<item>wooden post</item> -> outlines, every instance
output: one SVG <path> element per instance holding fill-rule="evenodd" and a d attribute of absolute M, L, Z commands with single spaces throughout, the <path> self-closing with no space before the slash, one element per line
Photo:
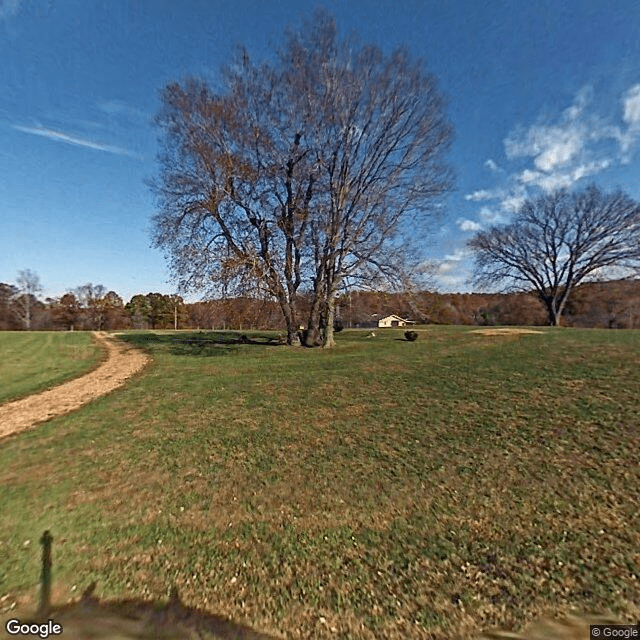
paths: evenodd
<path fill-rule="evenodd" d="M 38 613 L 43 616 L 47 615 L 50 607 L 51 585 L 51 568 L 52 564 L 51 553 L 53 537 L 47 529 L 41 538 L 40 542 L 42 546 L 42 567 L 41 584 L 40 603 Z"/>

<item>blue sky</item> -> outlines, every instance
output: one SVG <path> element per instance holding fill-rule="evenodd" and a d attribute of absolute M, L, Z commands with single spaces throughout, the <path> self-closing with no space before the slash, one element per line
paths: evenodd
<path fill-rule="evenodd" d="M 456 190 L 448 199 L 445 217 L 434 223 L 425 239 L 426 256 L 439 261 L 437 284 L 440 291 L 467 291 L 471 262 L 464 243 L 476 230 L 507 219 L 528 194 L 564 186 L 577 189 L 592 180 L 606 190 L 620 187 L 640 200 L 640 9 L 635 0 L 608 1 L 404 0 L 350 0 L 317 2 L 293 0 L 0 0 L 0 282 L 14 283 L 19 270 L 30 268 L 39 274 L 47 296 L 56 296 L 87 282 L 105 285 L 127 300 L 136 293 L 175 293 L 161 252 L 150 247 L 149 222 L 155 211 L 153 196 L 144 181 L 156 173 L 157 132 L 150 122 L 159 107 L 159 92 L 166 83 L 191 74 L 215 81 L 220 65 L 228 60 L 236 43 L 246 43 L 254 58 L 268 57 L 270 44 L 279 44 L 287 23 L 296 26 L 320 4 L 334 14 L 342 34 L 354 30 L 387 50 L 404 42 L 436 74 L 449 101 L 448 115 L 455 128 L 455 141 L 449 159 L 457 174 Z"/>

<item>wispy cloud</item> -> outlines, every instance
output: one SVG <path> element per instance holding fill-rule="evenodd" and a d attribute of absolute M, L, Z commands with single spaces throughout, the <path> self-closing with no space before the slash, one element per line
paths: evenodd
<path fill-rule="evenodd" d="M 537 123 L 527 128 L 520 127 L 513 131 L 504 141 L 505 152 L 508 159 L 530 158 L 534 166 L 523 170 L 515 177 L 521 185 L 538 187 L 548 192 L 563 187 L 569 188 L 585 177 L 593 176 L 614 165 L 629 163 L 633 150 L 640 140 L 640 84 L 634 84 L 622 95 L 620 115 L 623 125 L 612 124 L 610 117 L 597 114 L 592 107 L 593 92 L 590 87 L 583 88 L 576 96 L 572 104 L 564 110 L 556 122 Z"/>
<path fill-rule="evenodd" d="M 445 255 L 444 260 L 446 261 L 457 262 L 465 258 L 470 255 L 470 251 L 466 248 L 456 248 L 452 254 Z"/>
<path fill-rule="evenodd" d="M 500 196 L 498 192 L 482 189 L 473 192 L 469 194 L 465 195 L 465 199 L 471 201 L 480 201 L 494 199 Z"/>
<path fill-rule="evenodd" d="M 640 82 L 629 87 L 620 95 L 617 113 L 603 114 L 594 107 L 594 90 L 588 86 L 579 91 L 570 105 L 563 109 L 555 119 L 541 119 L 528 126 L 517 126 L 503 141 L 506 159 L 510 161 L 518 160 L 521 168 L 510 173 L 506 170 L 508 164 L 499 167 L 493 158 L 485 161 L 484 166 L 491 171 L 498 182 L 495 188 L 480 188 L 464 196 L 467 201 L 482 203 L 492 201 L 491 206 L 481 206 L 477 221 L 467 218 L 460 218 L 455 222 L 462 231 L 478 231 L 486 225 L 505 223 L 522 205 L 526 199 L 540 190 L 548 192 L 562 188 L 571 188 L 582 179 L 595 177 L 607 169 L 630 163 L 640 143 Z"/>
<path fill-rule="evenodd" d="M 0 19 L 8 18 L 14 15 L 18 12 L 21 0 L 0 0 Z"/>
<path fill-rule="evenodd" d="M 631 129 L 637 130 L 640 126 L 640 84 L 636 84 L 629 89 L 622 98 L 623 106 L 623 119 Z"/>
<path fill-rule="evenodd" d="M 548 173 L 538 171 L 524 170 L 520 176 L 520 181 L 525 185 L 530 184 L 539 186 L 544 190 L 548 192 L 563 188 L 568 188 L 581 179 L 598 173 L 610 166 L 612 161 L 607 157 L 597 161 L 587 162 L 579 164 L 567 171 L 556 171 Z"/>
<path fill-rule="evenodd" d="M 501 195 L 500 207 L 503 212 L 509 214 L 513 213 L 520 209 L 520 208 L 526 199 L 526 189 L 521 183 L 513 185 Z"/>
<path fill-rule="evenodd" d="M 503 212 L 489 207 L 484 206 L 480 210 L 479 215 L 482 222 L 486 224 L 501 224 L 506 222 L 506 218 Z"/>
<path fill-rule="evenodd" d="M 502 171 L 502 170 L 493 159 L 489 158 L 484 164 L 484 166 L 490 170 L 495 173 L 498 173 Z"/>
<path fill-rule="evenodd" d="M 569 165 L 584 153 L 585 149 L 593 130 L 587 124 L 578 118 L 583 111 L 584 107 L 575 104 L 565 110 L 560 122 L 552 125 L 542 124 L 532 126 L 528 128 L 520 128 L 510 134 L 504 141 L 505 152 L 508 159 L 524 157 L 532 158 L 536 173 L 550 174 Z M 528 170 L 529 179 L 532 172 Z M 531 181 L 525 178 L 523 182 Z"/>
<path fill-rule="evenodd" d="M 462 231 L 474 231 L 472 232 L 478 231 L 482 229 L 482 225 L 474 221 L 469 219 L 460 218 L 455 222 Z"/>
<path fill-rule="evenodd" d="M 110 153 L 141 159 L 140 155 L 125 149 L 111 145 L 108 145 L 81 138 L 62 132 L 42 127 L 29 127 L 18 125 L 12 125 L 13 129 L 26 133 L 41 136 L 56 141 Z"/>
<path fill-rule="evenodd" d="M 486 225 L 501 224 L 507 222 L 510 215 L 521 207 L 526 198 L 524 186 L 517 184 L 508 189 L 497 189 L 493 191 L 483 190 L 464 196 L 468 200 L 476 201 L 491 200 L 497 200 L 496 206 L 482 206 L 478 212 L 480 220 L 479 222 L 466 218 L 457 218 L 456 225 L 463 231 L 469 231 L 474 232 L 482 230 Z"/>
<path fill-rule="evenodd" d="M 633 149 L 637 144 L 640 138 L 640 84 L 635 84 L 626 91 L 621 100 L 622 104 L 622 117 L 627 129 L 622 129 L 618 127 L 611 127 L 611 135 L 618 140 L 621 152 L 621 160 L 622 164 L 627 164 L 631 161 Z"/>
<path fill-rule="evenodd" d="M 103 112 L 111 116 L 122 116 L 140 118 L 147 118 L 148 114 L 139 109 L 128 104 L 120 100 L 107 100 L 105 101 L 101 101 L 97 103 L 98 108 Z"/>

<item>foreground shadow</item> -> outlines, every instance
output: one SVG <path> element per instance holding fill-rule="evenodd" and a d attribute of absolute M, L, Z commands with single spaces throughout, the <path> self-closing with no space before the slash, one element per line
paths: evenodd
<path fill-rule="evenodd" d="M 235 353 L 246 345 L 259 347 L 272 346 L 285 346 L 285 339 L 280 335 L 273 335 L 272 333 L 231 331 L 207 332 L 192 332 L 165 334 L 150 333 L 128 334 L 120 334 L 120 339 L 142 349 L 148 348 L 165 350 L 173 355 L 204 357 L 213 357 Z"/>
<path fill-rule="evenodd" d="M 180 600 L 175 589 L 167 603 L 138 600 L 101 601 L 92 595 L 95 587 L 95 582 L 85 592 L 79 602 L 61 606 L 54 606 L 36 615 L 21 619 L 21 623 L 42 625 L 51 620 L 62 627 L 63 637 L 75 640 L 161 640 L 276 640 L 276 636 L 265 634 L 221 616 L 210 614 L 185 606 Z"/>
<path fill-rule="evenodd" d="M 177 589 L 173 588 L 168 602 L 164 603 L 134 599 L 126 599 L 115 601 L 101 601 L 93 595 L 96 585 L 95 581 L 86 589 L 80 601 L 60 606 L 51 606 L 52 550 L 53 539 L 49 531 L 45 531 L 40 541 L 42 546 L 42 568 L 39 610 L 32 616 L 19 616 L 14 612 L 3 620 L 3 628 L 13 637 L 23 624 L 28 635 L 38 635 L 43 638 L 62 633 L 72 640 L 169 640 L 276 640 L 275 636 L 264 634 L 220 616 L 201 611 L 185 606 L 180 600 Z"/>

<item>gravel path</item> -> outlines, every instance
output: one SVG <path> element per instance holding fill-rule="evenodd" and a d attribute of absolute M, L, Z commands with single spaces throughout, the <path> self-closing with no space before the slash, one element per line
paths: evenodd
<path fill-rule="evenodd" d="M 107 360 L 90 373 L 42 392 L 0 406 L 0 438 L 26 429 L 57 416 L 68 413 L 124 384 L 128 379 L 145 366 L 149 360 L 149 356 L 104 332 L 94 332 L 94 337 L 109 351 Z"/>

